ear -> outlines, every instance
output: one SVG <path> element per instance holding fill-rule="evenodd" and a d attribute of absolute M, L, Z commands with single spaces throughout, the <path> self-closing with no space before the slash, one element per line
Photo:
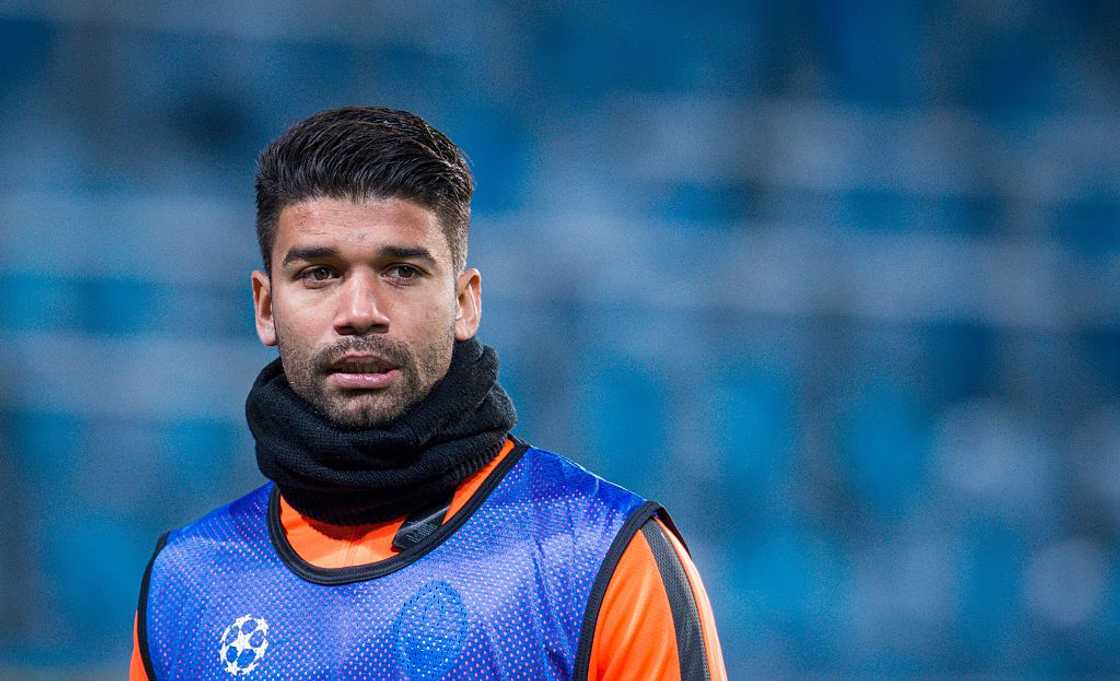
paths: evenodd
<path fill-rule="evenodd" d="M 481 276 L 477 268 L 467 268 L 457 277 L 456 292 L 456 299 L 457 309 L 454 328 L 456 340 L 462 341 L 472 338 L 477 332 L 481 318 Z"/>
<path fill-rule="evenodd" d="M 275 346 L 277 342 L 272 306 L 271 283 L 269 276 L 258 270 L 254 270 L 251 276 L 251 281 L 255 315 L 256 328 L 260 341 L 266 346 Z"/>

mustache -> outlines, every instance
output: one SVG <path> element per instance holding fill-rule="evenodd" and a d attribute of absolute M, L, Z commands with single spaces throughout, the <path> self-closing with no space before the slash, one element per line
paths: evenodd
<path fill-rule="evenodd" d="M 413 358 L 406 345 L 383 337 L 375 336 L 358 337 L 333 345 L 321 351 L 317 356 L 315 362 L 316 369 L 321 373 L 329 373 L 331 366 L 349 352 L 374 354 L 383 359 L 404 369 L 412 366 Z"/>

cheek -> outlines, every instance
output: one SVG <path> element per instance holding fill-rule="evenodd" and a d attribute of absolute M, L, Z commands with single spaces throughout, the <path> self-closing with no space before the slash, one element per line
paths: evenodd
<path fill-rule="evenodd" d="M 274 303 L 274 322 L 278 336 L 283 335 L 291 339 L 299 340 L 313 338 L 319 335 L 322 326 L 330 323 L 329 311 L 322 305 L 308 305 L 288 297 L 279 297 Z"/>
<path fill-rule="evenodd" d="M 441 338 L 446 328 L 453 324 L 454 313 L 447 306 L 431 304 L 420 307 L 403 309 L 391 317 L 390 330 L 392 336 L 394 323 L 399 333 L 403 335 L 411 336 L 414 341 L 421 342 L 429 342 Z"/>
<path fill-rule="evenodd" d="M 457 309 L 452 288 L 441 287 L 438 291 L 432 291 L 425 294 L 422 299 L 403 299 L 396 302 L 389 313 L 391 326 L 393 321 L 404 322 L 413 327 L 422 327 L 426 330 L 439 329 L 453 322 Z"/>

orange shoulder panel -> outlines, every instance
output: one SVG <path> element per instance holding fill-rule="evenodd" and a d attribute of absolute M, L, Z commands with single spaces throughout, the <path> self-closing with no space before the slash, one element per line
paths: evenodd
<path fill-rule="evenodd" d="M 666 587 L 650 546 L 640 530 L 633 537 L 622 555 L 608 584 L 597 619 L 588 669 L 589 681 L 681 681 L 681 667 L 673 615 Z M 711 681 L 726 681 L 726 673 L 710 604 L 696 569 L 680 541 L 659 520 L 655 521 L 660 531 L 667 537 L 683 567 L 699 614 L 708 672 Z"/>
<path fill-rule="evenodd" d="M 138 636 L 138 616 L 134 616 L 133 639 L 133 646 L 129 668 L 129 681 L 150 681 L 144 666 L 140 654 Z"/>
<path fill-rule="evenodd" d="M 588 681 L 680 681 L 680 669 L 674 624 L 667 594 L 648 542 L 641 532 L 636 532 L 618 562 L 605 592 L 595 627 L 588 669 Z"/>

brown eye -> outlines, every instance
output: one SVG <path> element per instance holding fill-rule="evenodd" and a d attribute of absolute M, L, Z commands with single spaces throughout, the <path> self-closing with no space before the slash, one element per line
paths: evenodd
<path fill-rule="evenodd" d="M 392 267 L 389 271 L 394 278 L 403 279 L 411 279 L 416 277 L 420 273 L 415 268 L 408 265 L 397 265 Z"/>
<path fill-rule="evenodd" d="M 325 266 L 316 266 L 304 271 L 302 277 L 306 279 L 310 279 L 314 281 L 323 281 L 330 277 L 333 273 L 331 269 Z"/>

